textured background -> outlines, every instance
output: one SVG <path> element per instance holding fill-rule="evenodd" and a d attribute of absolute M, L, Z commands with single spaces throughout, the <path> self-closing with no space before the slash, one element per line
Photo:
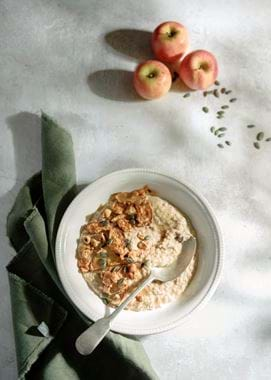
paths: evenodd
<path fill-rule="evenodd" d="M 214 208 L 223 232 L 226 246 L 223 279 L 212 301 L 187 324 L 167 333 L 142 339 L 153 364 L 162 380 L 207 380 L 211 379 L 228 380 L 259 380 L 271 378 L 271 275 L 270 229 L 271 219 L 271 168 L 270 163 L 271 143 L 265 143 L 259 152 L 252 145 L 257 130 L 245 128 L 248 123 L 256 123 L 258 131 L 262 129 L 271 136 L 270 114 L 271 108 L 271 6 L 269 0 L 186 1 L 80 0 L 21 0 L 0 0 L 0 202 L 1 206 L 0 243 L 1 259 L 0 278 L 1 299 L 0 306 L 0 379 L 16 379 L 16 368 L 7 277 L 4 267 L 14 254 L 5 236 L 5 218 L 20 187 L 28 177 L 40 168 L 40 128 L 38 115 L 41 109 L 53 116 L 72 133 L 76 151 L 78 182 L 89 182 L 98 176 L 120 168 L 144 166 L 165 171 L 191 183 L 207 198 Z M 192 49 L 204 48 L 215 52 L 219 62 L 221 82 L 233 90 L 238 100 L 231 108 L 224 120 L 218 122 L 213 113 L 203 114 L 200 107 L 207 104 L 211 110 L 224 103 L 213 97 L 206 100 L 199 92 L 184 100 L 176 87 L 166 98 L 151 102 L 141 101 L 135 95 L 130 84 L 131 74 L 138 62 L 150 56 L 148 45 L 150 33 L 158 23 L 168 19 L 177 19 L 189 28 Z M 209 130 L 212 124 L 229 127 L 228 137 L 233 143 L 231 148 L 220 150 Z"/>

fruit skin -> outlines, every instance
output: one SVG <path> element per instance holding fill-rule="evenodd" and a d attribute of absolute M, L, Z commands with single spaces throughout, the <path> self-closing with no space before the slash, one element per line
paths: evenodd
<path fill-rule="evenodd" d="M 158 61 L 154 60 L 148 60 L 138 65 L 134 73 L 133 81 L 135 89 L 138 94 L 145 99 L 156 99 L 161 97 L 166 94 L 169 90 L 171 86 L 172 80 L 170 72 L 168 68 L 162 63 Z"/>
<path fill-rule="evenodd" d="M 185 84 L 190 88 L 196 90 L 202 90 L 207 88 L 213 84 L 217 77 L 218 73 L 218 65 L 215 56 L 211 53 L 205 50 L 197 50 L 188 54 L 182 61 L 180 66 L 179 73 L 180 77 Z"/>
<path fill-rule="evenodd" d="M 187 29 L 181 24 L 177 22 L 171 21 L 167 21 L 157 26 L 152 35 L 151 43 L 154 54 L 157 59 L 167 63 L 171 63 L 176 61 L 180 59 L 184 54 L 188 48 L 189 44 L 188 33 Z"/>

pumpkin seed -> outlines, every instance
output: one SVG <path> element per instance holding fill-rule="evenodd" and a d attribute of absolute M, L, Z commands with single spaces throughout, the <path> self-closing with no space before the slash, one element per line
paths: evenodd
<path fill-rule="evenodd" d="M 100 255 L 101 260 L 102 259 L 106 259 L 108 255 L 107 256 L 107 252 L 101 252 Z"/>
<path fill-rule="evenodd" d="M 214 133 L 215 137 L 216 136 L 220 133 L 219 129 L 217 129 Z"/>
<path fill-rule="evenodd" d="M 217 111 L 217 114 L 220 115 L 224 115 L 224 111 Z"/>
<path fill-rule="evenodd" d="M 122 278 L 117 281 L 117 285 L 120 286 L 123 284 L 124 280 L 124 278 Z"/>
<path fill-rule="evenodd" d="M 215 127 L 213 125 L 210 129 L 211 133 L 214 133 L 215 129 Z"/>
<path fill-rule="evenodd" d="M 217 80 L 213 83 L 218 86 L 220 85 L 220 82 Z"/>
<path fill-rule="evenodd" d="M 204 91 L 203 94 L 204 98 L 205 97 L 208 95 L 208 91 Z"/>
<path fill-rule="evenodd" d="M 213 91 L 213 95 L 218 98 L 219 97 L 219 93 L 218 89 L 216 89 Z"/>
<path fill-rule="evenodd" d="M 150 238 L 149 234 L 148 236 L 147 234 L 144 238 L 144 240 L 149 240 Z"/>
<path fill-rule="evenodd" d="M 271 137 L 268 138 L 267 137 L 265 141 L 269 142 L 270 140 L 271 142 Z"/>
<path fill-rule="evenodd" d="M 127 257 L 126 259 L 125 257 L 125 261 L 128 263 L 134 263 L 134 261 L 131 257 Z"/>
<path fill-rule="evenodd" d="M 107 221 L 109 220 L 101 220 L 100 223 L 101 226 L 107 226 L 109 222 Z"/>
<path fill-rule="evenodd" d="M 226 90 L 226 88 L 221 88 L 221 90 L 220 90 L 222 94 L 224 94 Z"/>
<path fill-rule="evenodd" d="M 231 146 L 231 142 L 229 141 L 225 141 L 225 144 L 229 146 Z"/>
<path fill-rule="evenodd" d="M 219 115 L 218 114 L 217 119 L 219 119 L 223 118 L 223 115 Z"/>
<path fill-rule="evenodd" d="M 185 98 L 190 97 L 190 93 L 185 93 L 183 96 L 183 98 Z"/>
<path fill-rule="evenodd" d="M 226 93 L 224 94 L 228 94 L 227 95 L 233 92 L 230 90 L 228 90 L 224 92 Z"/>
<path fill-rule="evenodd" d="M 111 272 L 115 272 L 119 271 L 122 267 L 121 265 L 117 265 L 112 268 Z"/>
<path fill-rule="evenodd" d="M 247 125 L 247 128 L 254 128 L 256 126 L 254 124 L 251 124 Z"/>
<path fill-rule="evenodd" d="M 232 98 L 228 101 L 230 102 L 231 102 L 231 103 L 236 101 L 238 99 L 236 98 Z"/>
<path fill-rule="evenodd" d="M 209 111 L 208 107 L 202 107 L 202 111 L 206 113 L 210 112 Z"/>
<path fill-rule="evenodd" d="M 216 145 L 220 148 L 224 148 L 224 145 L 222 144 L 218 144 Z"/>
<path fill-rule="evenodd" d="M 109 301 L 108 297 L 101 297 L 101 299 L 105 305 L 109 304 L 110 301 Z"/>
<path fill-rule="evenodd" d="M 260 149 L 260 144 L 258 142 L 254 142 L 253 144 L 256 149 Z"/>
<path fill-rule="evenodd" d="M 105 269 L 107 264 L 107 260 L 103 258 L 100 258 L 99 260 L 99 264 L 102 269 Z"/>
<path fill-rule="evenodd" d="M 227 130 L 227 128 L 225 127 L 220 127 L 218 130 L 218 131 L 223 132 Z"/>
<path fill-rule="evenodd" d="M 227 109 L 230 107 L 228 105 L 224 105 L 220 107 L 222 108 L 220 109 L 224 109 L 222 110 Z"/>
<path fill-rule="evenodd" d="M 225 133 L 221 133 L 223 134 L 218 134 L 217 137 L 220 138 L 225 136 Z"/>
<path fill-rule="evenodd" d="M 263 132 L 259 132 L 256 137 L 257 140 L 259 141 L 263 140 L 264 136 L 264 133 Z"/>

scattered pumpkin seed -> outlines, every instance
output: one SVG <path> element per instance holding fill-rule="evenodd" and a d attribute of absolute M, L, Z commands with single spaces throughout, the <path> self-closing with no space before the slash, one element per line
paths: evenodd
<path fill-rule="evenodd" d="M 221 133 L 223 134 L 218 134 L 217 137 L 220 138 L 224 137 L 225 135 L 225 133 Z"/>
<path fill-rule="evenodd" d="M 148 236 L 147 234 L 144 238 L 144 240 L 149 240 L 150 238 L 149 234 Z"/>
<path fill-rule="evenodd" d="M 260 149 L 260 144 L 258 142 L 254 142 L 253 144 L 256 149 Z"/>
<path fill-rule="evenodd" d="M 220 148 L 224 148 L 224 145 L 220 143 L 216 145 Z"/>
<path fill-rule="evenodd" d="M 218 98 L 219 97 L 219 93 L 218 89 L 216 89 L 213 91 L 213 95 Z"/>
<path fill-rule="evenodd" d="M 254 128 L 256 126 L 254 124 L 251 124 L 247 125 L 247 128 Z"/>
<path fill-rule="evenodd" d="M 219 115 L 218 114 L 217 119 L 222 119 L 223 117 L 223 115 Z"/>
<path fill-rule="evenodd" d="M 190 97 L 190 93 L 185 93 L 183 96 L 183 98 L 185 98 Z"/>
<path fill-rule="evenodd" d="M 231 102 L 231 103 L 236 101 L 238 99 L 236 98 L 232 98 L 228 101 L 230 102 Z"/>
<path fill-rule="evenodd" d="M 202 111 L 206 113 L 210 112 L 209 111 L 208 107 L 202 107 Z"/>
<path fill-rule="evenodd" d="M 227 95 L 233 92 L 230 90 L 228 90 L 224 92 L 226 93 L 224 94 L 228 94 Z"/>
<path fill-rule="evenodd" d="M 225 144 L 229 146 L 231 146 L 231 142 L 229 141 L 225 141 Z"/>
<path fill-rule="evenodd" d="M 220 92 L 223 94 L 225 93 L 226 89 L 227 88 L 222 87 L 224 88 L 221 88 Z"/>
<path fill-rule="evenodd" d="M 227 109 L 230 107 L 228 105 L 224 105 L 220 107 L 222 108 L 220 109 L 224 109 L 222 110 Z"/>
<path fill-rule="evenodd" d="M 259 141 L 263 140 L 264 136 L 264 133 L 263 132 L 259 132 L 256 137 L 257 140 Z"/>
<path fill-rule="evenodd" d="M 227 130 L 227 128 L 225 127 L 221 127 L 217 130 L 220 132 L 223 132 Z"/>
<path fill-rule="evenodd" d="M 220 85 L 220 82 L 217 80 L 213 83 L 218 86 Z"/>
<path fill-rule="evenodd" d="M 267 137 L 265 141 L 267 142 L 271 141 L 271 137 L 268 138 Z"/>
<path fill-rule="evenodd" d="M 224 111 L 217 111 L 217 114 L 220 115 L 224 115 Z"/>
<path fill-rule="evenodd" d="M 210 129 L 211 133 L 214 133 L 215 131 L 215 127 L 213 125 Z"/>
<path fill-rule="evenodd" d="M 214 135 L 217 136 L 220 132 L 220 130 L 218 128 L 216 131 L 215 129 Z"/>
<path fill-rule="evenodd" d="M 203 94 L 204 98 L 205 97 L 208 95 L 208 91 L 204 91 Z"/>
<path fill-rule="evenodd" d="M 102 259 L 106 259 L 108 255 L 107 256 L 107 252 L 101 252 L 100 255 L 101 260 Z"/>

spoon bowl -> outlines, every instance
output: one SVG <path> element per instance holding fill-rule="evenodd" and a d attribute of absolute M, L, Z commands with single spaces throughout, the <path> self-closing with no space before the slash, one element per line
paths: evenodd
<path fill-rule="evenodd" d="M 159 280 L 163 282 L 174 280 L 183 273 L 191 261 L 196 252 L 197 243 L 195 237 L 192 237 L 183 243 L 181 252 L 176 260 L 170 265 L 166 267 L 155 267 L 151 269 L 150 273 L 143 281 L 110 315 L 96 321 L 77 338 L 75 345 L 78 352 L 83 355 L 89 355 L 99 344 L 110 330 L 110 324 L 117 316 L 129 303 L 141 290 L 154 280 Z"/>

